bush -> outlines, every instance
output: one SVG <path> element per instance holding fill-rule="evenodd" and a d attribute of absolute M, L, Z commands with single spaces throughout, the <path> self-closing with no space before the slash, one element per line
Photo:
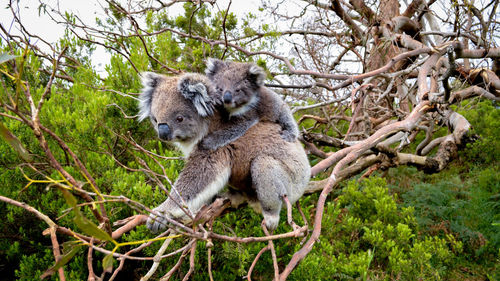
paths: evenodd
<path fill-rule="evenodd" d="M 439 279 L 446 275 L 446 267 L 455 260 L 455 254 L 461 252 L 462 244 L 452 236 L 441 237 L 422 235 L 412 207 L 398 207 L 395 196 L 389 195 L 388 189 L 384 180 L 380 177 L 360 182 L 351 181 L 335 202 L 329 202 L 323 220 L 322 235 L 319 242 L 314 249 L 291 275 L 293 280 L 330 280 L 334 279 L 345 280 L 359 279 L 382 280 L 390 279 L 417 280 Z"/>
<path fill-rule="evenodd" d="M 492 164 L 497 163 L 500 158 L 500 141 L 498 141 L 498 136 L 500 136 L 500 109 L 491 100 L 483 100 L 474 105 L 472 101 L 464 102 L 464 106 L 474 106 L 474 110 L 465 110 L 459 111 L 471 124 L 473 127 L 473 132 L 479 135 L 479 139 L 473 143 L 467 144 L 467 148 L 463 153 L 467 161 L 473 164 Z"/>

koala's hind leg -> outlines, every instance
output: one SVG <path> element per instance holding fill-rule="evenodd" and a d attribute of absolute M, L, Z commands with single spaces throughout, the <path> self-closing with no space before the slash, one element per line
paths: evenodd
<path fill-rule="evenodd" d="M 287 172 L 282 163 L 271 157 L 265 156 L 261 156 L 254 159 L 251 166 L 252 183 L 255 189 L 259 203 L 260 203 L 265 224 L 268 229 L 272 231 L 277 228 L 279 222 L 281 206 L 282 208 L 283 196 L 287 196 L 287 186 L 291 186 L 290 177 Z"/>

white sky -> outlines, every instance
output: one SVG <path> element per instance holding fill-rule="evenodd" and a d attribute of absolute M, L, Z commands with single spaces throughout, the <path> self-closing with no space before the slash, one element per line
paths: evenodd
<path fill-rule="evenodd" d="M 54 22 L 46 15 L 42 11 L 39 15 L 38 8 L 41 2 L 38 0 L 21 0 L 18 5 L 13 0 L 16 12 L 19 7 L 19 15 L 25 27 L 30 34 L 37 35 L 53 45 L 64 35 L 64 26 Z M 102 17 L 104 14 L 97 14 L 102 10 L 97 1 L 93 0 L 85 1 L 81 1 L 61 0 L 58 7 L 63 10 L 71 11 L 89 23 L 94 23 L 96 17 Z M 6 29 L 15 34 L 18 33 L 19 27 L 14 24 L 14 18 L 6 0 L 0 8 L 0 22 Z M 93 56 L 93 62 L 105 62 L 109 61 L 109 56 L 102 47 L 97 48 Z M 101 63 L 93 63 L 96 68 L 101 75 L 105 74 L 104 67 Z M 46 45 L 35 40 L 37 46 L 45 50 L 49 49 Z M 56 7 L 58 1 L 44 1 L 44 3 Z"/>
<path fill-rule="evenodd" d="M 64 34 L 64 27 L 56 24 L 50 20 L 47 16 L 42 13 L 39 16 L 38 9 L 40 4 L 40 0 L 21 0 L 17 6 L 16 1 L 12 1 L 14 6 L 19 8 L 19 13 L 22 21 L 27 29 L 30 33 L 40 35 L 49 42 L 54 42 Z M 96 1 L 67 1 L 62 0 L 59 4 L 60 10 L 70 10 L 85 19 L 93 19 L 98 15 L 96 11 L 101 10 Z M 8 7 L 8 1 L 4 1 L 0 10 L 0 23 L 7 27 L 13 23 L 13 17 L 11 11 Z M 53 1 L 43 1 L 49 5 L 55 6 L 58 2 L 51 0 Z"/>
<path fill-rule="evenodd" d="M 12 1 L 16 11 L 19 7 L 19 14 L 22 22 L 29 33 L 35 35 L 39 36 L 49 43 L 54 44 L 64 35 L 64 25 L 54 23 L 43 11 L 39 16 L 38 9 L 40 5 L 40 0 L 22 0 L 18 3 L 14 0 Z M 78 1 L 74 0 L 48 0 L 42 2 L 51 7 L 57 7 L 62 11 L 67 11 L 72 12 L 80 18 L 86 23 L 91 25 L 95 24 L 95 18 L 98 17 L 102 19 L 106 18 L 102 7 L 107 5 L 105 2 L 97 0 Z M 251 11 L 255 12 L 259 8 L 260 0 L 232 0 L 230 11 L 234 13 L 239 17 L 244 15 Z M 9 1 L 4 1 L 0 6 L 0 22 L 6 29 L 15 34 L 19 34 L 19 27 L 14 24 L 14 18 L 8 5 Z M 105 64 L 109 62 L 109 54 L 105 52 L 103 47 L 98 45 L 92 57 L 93 64 L 100 75 L 105 75 L 103 62 Z M 178 3 L 168 8 L 171 14 L 179 13 L 183 11 L 182 7 L 183 3 Z M 221 10 L 226 8 L 230 1 L 228 0 L 219 0 L 215 3 Z M 49 49 L 44 43 L 37 42 L 36 45 L 46 50 Z M 129 1 L 120 1 L 125 3 Z"/>

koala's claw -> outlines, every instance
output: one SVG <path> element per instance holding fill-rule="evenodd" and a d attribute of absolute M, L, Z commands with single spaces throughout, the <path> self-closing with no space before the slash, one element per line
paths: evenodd
<path fill-rule="evenodd" d="M 162 229 L 166 228 L 167 224 L 167 220 L 166 220 L 164 211 L 156 209 L 152 211 L 154 212 L 149 215 L 146 225 L 149 230 L 153 233 L 155 233 Z"/>

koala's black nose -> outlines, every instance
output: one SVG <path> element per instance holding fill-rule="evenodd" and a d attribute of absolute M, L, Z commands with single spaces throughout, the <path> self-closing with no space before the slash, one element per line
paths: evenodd
<path fill-rule="evenodd" d="M 159 124 L 158 125 L 158 135 L 160 139 L 165 140 L 170 140 L 172 136 L 172 133 L 170 128 L 167 124 L 163 123 Z"/>
<path fill-rule="evenodd" d="M 227 91 L 226 91 L 223 96 L 223 102 L 227 104 L 227 103 L 231 103 L 232 101 L 232 96 L 231 92 Z"/>

